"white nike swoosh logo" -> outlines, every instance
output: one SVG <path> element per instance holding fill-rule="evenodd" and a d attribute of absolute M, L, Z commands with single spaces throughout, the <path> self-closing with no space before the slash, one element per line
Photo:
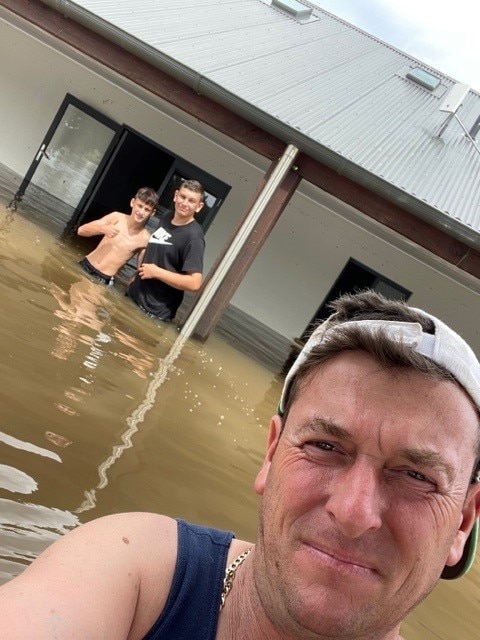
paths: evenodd
<path fill-rule="evenodd" d="M 153 243 L 163 245 L 171 245 L 174 243 L 169 242 L 164 239 L 160 239 L 152 237 L 150 240 L 150 243 Z"/>

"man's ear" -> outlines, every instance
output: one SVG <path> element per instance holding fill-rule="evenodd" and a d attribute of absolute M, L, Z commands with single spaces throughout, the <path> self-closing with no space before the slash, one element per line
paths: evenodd
<path fill-rule="evenodd" d="M 130 202 L 130 206 L 132 209 L 135 203 L 135 197 L 133 197 Z"/>
<path fill-rule="evenodd" d="M 196 211 L 197 214 L 202 208 L 203 208 L 205 203 L 203 202 L 204 201 L 200 202 L 195 211 Z"/>
<path fill-rule="evenodd" d="M 267 443 L 267 451 L 261 468 L 257 475 L 254 485 L 255 490 L 258 495 L 263 495 L 268 474 L 273 457 L 276 449 L 283 425 L 283 419 L 278 415 L 274 415 L 270 422 Z"/>
<path fill-rule="evenodd" d="M 464 506 L 462 510 L 462 518 L 458 529 L 454 539 L 446 562 L 446 566 L 453 566 L 457 564 L 462 557 L 464 547 L 476 519 L 480 518 L 480 483 L 476 483 L 471 485 L 468 491 Z"/>

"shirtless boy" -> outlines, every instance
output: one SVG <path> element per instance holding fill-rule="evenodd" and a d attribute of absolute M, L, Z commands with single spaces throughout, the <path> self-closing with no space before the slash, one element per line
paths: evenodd
<path fill-rule="evenodd" d="M 155 212 L 158 201 L 158 195 L 153 189 L 143 186 L 130 201 L 131 213 L 127 215 L 116 211 L 110 213 L 99 219 L 80 226 L 77 231 L 78 235 L 88 237 L 99 235 L 104 236 L 96 248 L 83 259 L 79 263 L 86 272 L 107 285 L 113 285 L 115 275 L 134 255 L 145 249 L 151 236 L 144 226 Z"/>

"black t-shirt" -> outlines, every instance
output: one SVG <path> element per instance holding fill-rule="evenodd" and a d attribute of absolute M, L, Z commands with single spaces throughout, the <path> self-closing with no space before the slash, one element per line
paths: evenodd
<path fill-rule="evenodd" d="M 176 273 L 202 273 L 205 244 L 203 231 L 198 222 L 194 220 L 186 225 L 178 226 L 171 223 L 173 212 L 168 212 L 160 216 L 159 226 L 152 235 L 146 249 L 143 263 L 153 263 L 160 267 Z M 142 280 L 137 274 L 127 290 L 127 295 L 133 299 L 141 308 L 163 320 L 169 320 L 173 318 L 183 299 L 184 291 L 175 288 L 157 279 L 148 279 Z"/>

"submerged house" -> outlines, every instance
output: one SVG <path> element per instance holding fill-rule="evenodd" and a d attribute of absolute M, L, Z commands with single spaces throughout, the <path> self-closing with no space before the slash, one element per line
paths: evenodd
<path fill-rule="evenodd" d="M 339 293 L 369 286 L 393 297 L 402 297 L 446 319 L 480 351 L 480 331 L 475 320 L 480 310 L 480 150 L 475 139 L 480 125 L 479 93 L 304 0 L 196 0 L 183 8 L 172 0 L 0 0 L 0 46 L 2 63 L 0 109 L 3 127 L 0 161 L 16 178 L 18 189 L 12 203 L 20 208 L 33 185 L 69 207 L 64 224 L 69 228 L 116 208 L 123 209 L 136 188 L 147 184 L 157 189 L 165 207 L 180 179 L 193 176 L 204 182 L 209 197 L 201 221 L 206 231 L 208 279 L 201 292 L 181 308 L 182 322 L 194 321 L 196 335 L 203 340 L 223 318 L 229 317 L 233 340 L 255 327 L 255 351 L 286 350 L 304 337 L 313 319 L 325 317 L 325 304 Z"/>

